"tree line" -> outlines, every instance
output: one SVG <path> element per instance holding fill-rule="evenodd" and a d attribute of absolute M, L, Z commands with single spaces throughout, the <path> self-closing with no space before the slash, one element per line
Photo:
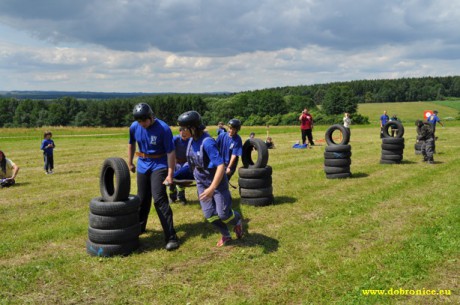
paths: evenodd
<path fill-rule="evenodd" d="M 407 78 L 391 80 L 364 80 L 313 85 L 281 87 L 230 94 L 180 94 L 144 95 L 133 97 L 114 98 L 103 100 L 79 99 L 75 97 L 62 97 L 52 100 L 30 99 L 19 99 L 12 97 L 0 97 L 0 127 L 80 126 L 120 127 L 129 125 L 132 121 L 132 110 L 135 104 L 142 102 L 148 103 L 158 117 L 174 126 L 178 115 L 189 110 L 195 110 L 201 113 L 206 124 L 213 125 L 220 121 L 226 122 L 231 118 L 239 118 L 245 126 L 258 125 L 298 125 L 298 116 L 305 107 L 311 110 L 317 124 L 331 124 L 341 122 L 343 112 L 352 113 L 354 124 L 365 124 L 369 122 L 367 118 L 356 113 L 358 103 L 422 101 L 442 100 L 448 97 L 460 97 L 460 76 L 441 77 Z"/>

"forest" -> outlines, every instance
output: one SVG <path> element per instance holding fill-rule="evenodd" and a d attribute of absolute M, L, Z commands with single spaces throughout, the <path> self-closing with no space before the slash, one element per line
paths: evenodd
<path fill-rule="evenodd" d="M 132 110 L 134 105 L 141 102 L 149 103 L 157 117 L 174 126 L 178 115 L 189 110 L 195 110 L 202 114 L 205 124 L 214 125 L 219 121 L 227 121 L 231 118 L 239 118 L 245 126 L 262 125 L 298 125 L 298 117 L 303 108 L 308 108 L 313 115 L 317 124 L 331 124 L 340 122 L 344 111 L 353 114 L 354 124 L 368 124 L 368 118 L 356 113 L 358 103 L 404 102 L 441 100 L 460 97 L 460 76 L 447 76 L 445 77 L 431 77 L 376 80 L 361 80 L 310 85 L 280 87 L 235 93 L 221 94 L 157 94 L 110 98 L 106 99 L 85 99 L 77 95 L 46 99 L 19 98 L 8 96 L 0 96 L 0 127 L 80 126 L 120 127 L 129 125 L 132 121 Z"/>

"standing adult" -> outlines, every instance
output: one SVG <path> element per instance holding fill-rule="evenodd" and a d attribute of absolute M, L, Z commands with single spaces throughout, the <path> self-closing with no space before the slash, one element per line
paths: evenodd
<path fill-rule="evenodd" d="M 51 139 L 52 135 L 53 134 L 49 131 L 45 131 L 47 132 L 44 132 L 44 139 L 41 144 L 41 150 L 43 150 L 44 164 L 45 175 L 46 174 L 53 174 L 54 164 L 54 157 L 53 153 L 55 146 L 55 142 Z"/>
<path fill-rule="evenodd" d="M 219 148 L 220 153 L 223 159 L 225 166 L 225 172 L 229 180 L 236 170 L 239 159 L 242 155 L 242 140 L 238 133 L 241 128 L 241 121 L 235 118 L 228 121 L 228 127 L 229 129 L 227 133 L 221 133 L 218 137 L 216 141 Z"/>
<path fill-rule="evenodd" d="M 182 114 L 178 117 L 178 123 L 181 127 L 190 130 L 192 137 L 187 149 L 187 159 L 195 177 L 200 204 L 205 218 L 221 233 L 221 237 L 217 243 L 218 248 L 223 246 L 232 239 L 227 224 L 234 225 L 233 229 L 238 239 L 243 236 L 243 225 L 241 215 L 236 211 L 232 210 L 232 200 L 228 185 L 227 177 L 225 174 L 225 166 L 224 161 L 221 156 L 216 142 L 208 133 L 204 132 L 205 127 L 202 123 L 200 114 L 195 111 L 189 111 Z"/>
<path fill-rule="evenodd" d="M 194 180 L 193 174 L 190 169 L 186 157 L 186 151 L 189 141 L 191 137 L 190 131 L 184 128 L 180 127 L 179 132 L 180 134 L 173 137 L 174 147 L 175 145 L 176 164 L 174 173 L 173 178 L 179 180 Z M 185 196 L 185 186 L 171 184 L 169 187 L 169 195 L 170 203 L 175 201 L 179 198 L 180 203 L 184 205 L 188 202 Z"/>
<path fill-rule="evenodd" d="M 313 141 L 312 133 L 313 125 L 313 118 L 311 114 L 309 113 L 307 108 L 305 108 L 299 117 L 299 120 L 301 124 L 301 130 L 302 144 L 306 144 L 306 139 L 308 138 L 309 143 L 312 147 L 313 146 L 315 145 Z"/>
<path fill-rule="evenodd" d="M 380 117 L 380 138 L 383 138 L 383 127 L 389 120 L 389 115 L 388 117 L 387 112 L 385 109 L 383 113 Z"/>
<path fill-rule="evenodd" d="M 351 122 L 350 114 L 346 112 L 344 113 L 343 122 L 343 126 L 348 130 L 346 131 L 350 132 L 350 128 Z"/>
<path fill-rule="evenodd" d="M 0 187 L 7 187 L 11 186 L 15 184 L 15 179 L 19 170 L 19 168 L 14 162 L 7 158 L 5 154 L 0 149 Z"/>
<path fill-rule="evenodd" d="M 141 232 L 145 232 L 152 199 L 163 230 L 166 244 L 165 248 L 169 251 L 179 248 L 179 244 L 173 222 L 173 213 L 170 207 L 166 190 L 166 185 L 172 184 L 175 165 L 175 155 L 173 137 L 170 127 L 163 121 L 155 117 L 153 112 L 149 105 L 144 103 L 140 103 L 135 106 L 133 110 L 133 115 L 135 120 L 131 125 L 129 131 L 128 158 L 128 166 L 134 174 L 136 171 L 136 167 L 133 163 L 134 155 L 138 156 L 137 169 L 137 177 L 138 193 L 141 203 L 139 214 L 141 228 Z M 140 151 L 136 153 L 136 141 Z"/>
<path fill-rule="evenodd" d="M 429 117 L 427 121 L 431 124 L 433 133 L 433 151 L 436 152 L 436 147 L 435 149 L 437 137 L 435 135 L 436 128 L 436 124 L 439 123 L 443 128 L 444 126 L 439 117 L 438 116 L 438 111 L 436 110 L 434 110 L 432 115 Z"/>

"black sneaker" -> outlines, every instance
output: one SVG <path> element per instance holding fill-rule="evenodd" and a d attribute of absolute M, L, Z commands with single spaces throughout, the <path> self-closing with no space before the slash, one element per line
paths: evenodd
<path fill-rule="evenodd" d="M 182 190 L 178 192 L 178 198 L 181 204 L 183 205 L 187 204 L 187 201 L 185 197 L 185 192 L 186 191 Z"/>
<path fill-rule="evenodd" d="M 175 192 L 171 192 L 169 195 L 169 203 L 174 203 L 177 199 L 177 191 L 173 191 Z"/>
<path fill-rule="evenodd" d="M 173 240 L 169 240 L 165 247 L 166 250 L 169 251 L 175 250 L 179 248 L 179 244 L 178 240 L 172 239 Z"/>

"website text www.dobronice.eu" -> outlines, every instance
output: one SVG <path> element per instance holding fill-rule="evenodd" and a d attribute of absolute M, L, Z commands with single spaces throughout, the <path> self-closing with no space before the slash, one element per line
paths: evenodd
<path fill-rule="evenodd" d="M 391 288 L 384 290 L 377 290 L 371 289 L 365 290 L 361 290 L 362 295 L 369 296 L 377 295 L 382 296 L 399 296 L 397 295 L 406 296 L 436 296 L 440 295 L 449 296 L 451 295 L 451 289 L 428 289 L 424 288 L 420 289 L 415 289 Z"/>

